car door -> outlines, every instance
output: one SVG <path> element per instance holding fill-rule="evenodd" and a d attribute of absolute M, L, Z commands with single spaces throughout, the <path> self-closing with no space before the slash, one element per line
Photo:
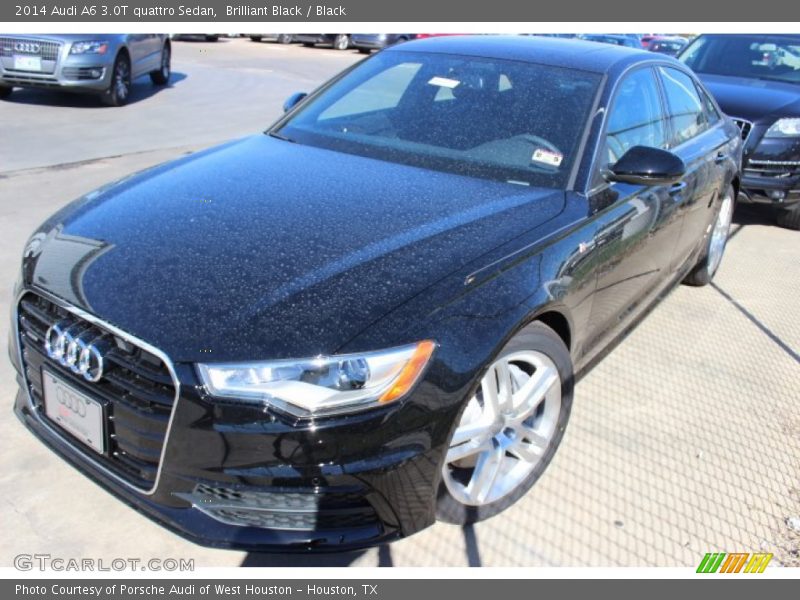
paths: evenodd
<path fill-rule="evenodd" d="M 596 185 L 588 197 L 599 225 L 592 243 L 599 263 L 597 285 L 592 304 L 587 351 L 601 340 L 614 334 L 636 310 L 646 296 L 659 287 L 669 275 L 670 267 L 681 229 L 680 198 L 683 184 L 645 186 L 620 182 L 606 183 L 601 173 L 623 156 L 633 146 L 647 146 L 666 150 L 670 137 L 663 98 L 655 71 L 651 66 L 644 66 L 623 76 L 610 103 L 604 134 L 599 143 L 596 164 Z"/>
<path fill-rule="evenodd" d="M 722 189 L 725 175 L 729 137 L 722 126 L 720 116 L 710 113 L 693 78 L 682 70 L 666 66 L 659 66 L 658 71 L 670 117 L 671 138 L 669 148 L 684 160 L 687 169 L 684 189 L 674 196 L 679 202 L 683 222 L 672 266 L 678 268 L 695 254 L 711 220 L 714 201 Z"/>

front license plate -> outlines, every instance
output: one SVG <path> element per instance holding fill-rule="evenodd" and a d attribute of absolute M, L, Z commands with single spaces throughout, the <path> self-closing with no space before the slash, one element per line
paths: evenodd
<path fill-rule="evenodd" d="M 92 399 L 44 369 L 42 373 L 43 380 L 45 412 L 48 418 L 97 452 L 102 454 L 105 450 L 104 419 L 103 405 Z"/>
<path fill-rule="evenodd" d="M 41 58 L 32 56 L 14 56 L 14 70 L 37 71 L 41 71 L 42 69 Z"/>

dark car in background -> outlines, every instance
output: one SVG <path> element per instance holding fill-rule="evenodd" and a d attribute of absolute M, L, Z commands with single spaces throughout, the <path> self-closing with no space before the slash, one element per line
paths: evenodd
<path fill-rule="evenodd" d="M 745 144 L 740 202 L 766 204 L 776 206 L 778 224 L 793 229 L 800 229 L 800 35 L 753 34 L 749 35 L 700 35 L 680 54 L 680 60 L 697 73 L 723 110 L 739 124 Z"/>
<path fill-rule="evenodd" d="M 108 105 L 121 106 L 128 102 L 133 80 L 148 74 L 154 85 L 168 85 L 171 73 L 171 52 L 170 39 L 164 34 L 54 34 L 32 35 L 0 34 L 0 98 L 7 98 L 16 87 L 55 89 L 96 94 Z"/>
<path fill-rule="evenodd" d="M 14 410 L 25 425 L 61 456 L 128 503 L 171 529 L 203 544 L 264 550 L 346 550 L 408 536 L 440 520 L 464 525 L 489 518 L 516 503 L 541 476 L 562 440 L 572 406 L 574 382 L 677 282 L 707 285 L 722 261 L 739 177 L 742 137 L 688 68 L 669 57 L 608 45 L 520 36 L 464 36 L 412 41 L 385 49 L 308 95 L 294 94 L 283 117 L 263 134 L 240 139 L 155 167 L 80 198 L 46 220 L 26 243 L 15 293 L 10 351 L 20 387 Z"/>
<path fill-rule="evenodd" d="M 379 50 L 395 44 L 405 42 L 416 38 L 416 34 L 352 34 L 350 40 L 350 44 L 360 52 L 365 53 L 369 53 L 373 50 Z"/>
<path fill-rule="evenodd" d="M 619 34 L 583 34 L 578 37 L 584 40 L 621 46 L 631 48 L 641 48 L 641 43 L 635 35 Z"/>
<path fill-rule="evenodd" d="M 329 45 L 335 49 L 340 50 L 347 50 L 350 46 L 350 34 L 295 34 L 292 41 L 300 43 L 308 47 L 312 47 L 319 44 L 325 45 Z"/>
<path fill-rule="evenodd" d="M 671 56 L 677 56 L 680 52 L 687 44 L 688 40 L 684 38 L 675 36 L 658 36 L 651 39 L 646 48 L 648 51 L 664 54 Z"/>
<path fill-rule="evenodd" d="M 280 33 L 282 34 L 274 33 L 264 33 L 254 34 L 246 34 L 253 42 L 270 41 L 282 44 L 289 44 L 295 41 L 293 34 Z"/>

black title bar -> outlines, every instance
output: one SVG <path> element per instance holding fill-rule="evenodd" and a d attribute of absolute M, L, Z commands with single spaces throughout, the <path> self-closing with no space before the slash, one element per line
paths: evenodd
<path fill-rule="evenodd" d="M 761 0 L 757 2 L 738 0 L 671 0 L 667 2 L 647 2 L 640 0 L 606 0 L 599 2 L 584 0 L 561 0 L 557 2 L 538 0 L 494 0 L 483 2 L 471 0 L 346 0 L 326 2 L 299 0 L 295 2 L 263 2 L 243 0 L 188 0 L 184 2 L 143 0 L 125 0 L 101 2 L 66 0 L 4 0 L 0 5 L 0 22 L 248 22 L 260 23 L 281 22 L 441 22 L 517 22 L 521 23 L 578 22 L 767 22 L 800 23 L 800 3 L 783 0 Z"/>

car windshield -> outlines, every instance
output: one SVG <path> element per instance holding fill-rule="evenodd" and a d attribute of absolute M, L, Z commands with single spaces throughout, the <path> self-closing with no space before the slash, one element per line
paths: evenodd
<path fill-rule="evenodd" d="M 781 81 L 791 83 L 800 83 L 800 36 L 766 36 L 762 35 L 738 36 L 702 36 L 695 40 L 680 56 L 680 60 L 697 73 Z"/>
<path fill-rule="evenodd" d="M 475 177 L 554 188 L 564 187 L 576 158 L 582 135 L 601 77 L 595 73 L 517 61 L 401 51 L 381 53 L 365 61 L 298 109 L 297 113 L 268 133 L 300 143 L 402 164 Z"/>

